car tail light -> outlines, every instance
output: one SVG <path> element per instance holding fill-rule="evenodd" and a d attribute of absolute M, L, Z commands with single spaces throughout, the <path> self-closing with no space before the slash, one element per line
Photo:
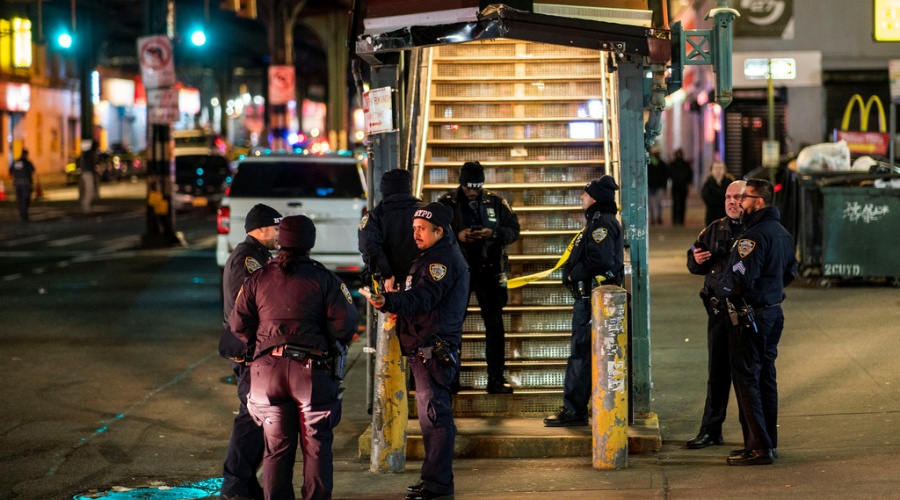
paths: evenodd
<path fill-rule="evenodd" d="M 218 234 L 226 235 L 230 233 L 230 207 L 226 206 L 221 206 L 217 208 L 217 230 Z"/>
<path fill-rule="evenodd" d="M 367 206 L 364 206 L 361 211 L 361 217 L 365 216 L 367 212 Z"/>

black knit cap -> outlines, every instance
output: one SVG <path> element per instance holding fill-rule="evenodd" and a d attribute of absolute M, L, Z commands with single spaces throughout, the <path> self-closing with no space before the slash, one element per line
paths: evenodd
<path fill-rule="evenodd" d="M 460 171 L 459 178 L 459 182 L 461 186 L 467 187 L 475 189 L 483 187 L 485 180 L 484 167 L 479 162 L 475 161 L 476 162 L 465 162 Z"/>
<path fill-rule="evenodd" d="M 394 194 L 411 194 L 411 174 L 408 170 L 400 169 L 393 169 L 384 173 L 381 179 L 379 188 L 382 195 L 387 196 Z"/>
<path fill-rule="evenodd" d="M 278 226 L 282 219 L 282 215 L 278 211 L 273 208 L 263 204 L 258 204 L 251 208 L 246 217 L 244 226 L 247 233 L 255 229 L 273 226 Z"/>
<path fill-rule="evenodd" d="M 314 247 L 316 238 L 316 229 L 312 220 L 303 215 L 285 217 L 281 222 L 278 237 L 278 242 L 279 246 L 284 248 L 311 249 Z"/>
<path fill-rule="evenodd" d="M 443 227 L 445 230 L 449 228 L 453 216 L 453 212 L 451 208 L 443 204 L 437 202 L 433 202 L 428 204 L 414 213 L 414 220 L 415 218 L 426 220 L 436 225 Z"/>
<path fill-rule="evenodd" d="M 588 193 L 595 201 L 615 201 L 615 191 L 619 189 L 619 187 L 613 178 L 608 175 L 604 175 L 599 179 L 591 181 L 585 186 L 584 191 Z"/>

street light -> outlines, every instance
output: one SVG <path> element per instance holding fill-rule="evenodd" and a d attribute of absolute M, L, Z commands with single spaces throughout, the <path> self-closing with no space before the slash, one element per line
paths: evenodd
<path fill-rule="evenodd" d="M 72 47 L 73 39 L 71 35 L 67 32 L 64 32 L 57 36 L 57 42 L 58 46 L 64 49 L 68 49 Z"/>
<path fill-rule="evenodd" d="M 207 38 L 203 29 L 196 29 L 190 36 L 191 41 L 194 45 L 199 47 L 205 45 Z"/>

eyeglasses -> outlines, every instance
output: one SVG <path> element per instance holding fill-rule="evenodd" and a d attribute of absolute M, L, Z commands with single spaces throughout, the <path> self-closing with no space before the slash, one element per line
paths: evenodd
<path fill-rule="evenodd" d="M 740 194 L 741 199 L 745 199 L 749 198 L 754 199 L 762 198 L 761 196 L 757 196 L 753 195 L 742 194 L 741 196 Z"/>

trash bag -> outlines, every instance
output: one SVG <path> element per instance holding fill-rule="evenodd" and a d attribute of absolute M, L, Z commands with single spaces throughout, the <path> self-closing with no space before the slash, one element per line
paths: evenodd
<path fill-rule="evenodd" d="M 801 150 L 797 158 L 797 167 L 800 172 L 817 172 L 840 171 L 849 171 L 851 166 L 849 148 L 845 140 L 833 143 L 823 143 L 806 147 Z"/>

